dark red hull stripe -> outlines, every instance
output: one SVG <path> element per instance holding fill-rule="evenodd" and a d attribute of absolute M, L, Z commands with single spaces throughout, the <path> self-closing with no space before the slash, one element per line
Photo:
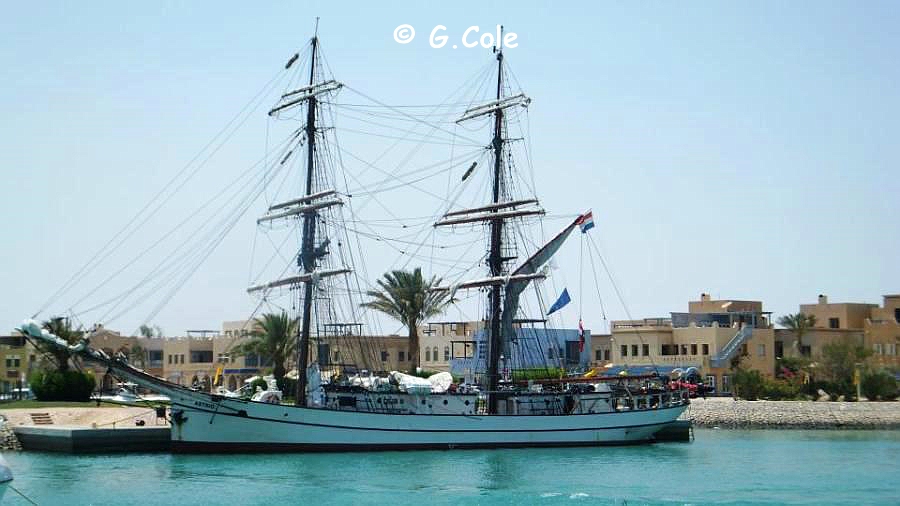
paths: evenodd
<path fill-rule="evenodd" d="M 351 430 L 420 433 L 511 433 L 534 432 L 568 432 L 625 429 L 653 426 L 657 425 L 661 427 L 672 422 L 641 424 L 634 424 L 618 426 L 580 428 L 542 429 L 414 429 L 392 428 L 360 427 L 325 424 L 246 416 L 230 413 L 214 412 L 180 404 L 172 404 L 185 409 L 189 419 L 190 411 L 207 413 L 219 417 L 225 416 L 239 418 L 247 420 L 255 420 L 293 425 L 309 426 Z M 443 415 L 447 416 L 458 416 L 475 417 L 474 415 Z M 674 406 L 669 408 L 661 408 L 657 411 L 675 409 Z M 617 414 L 615 413 L 598 413 L 593 415 Z M 412 416 L 436 416 L 434 415 L 408 415 Z M 561 416 L 582 416 L 580 415 L 557 415 Z"/>
<path fill-rule="evenodd" d="M 603 442 L 590 441 L 580 442 L 547 442 L 507 443 L 466 443 L 454 444 L 440 443 L 418 444 L 351 444 L 261 443 L 232 443 L 172 441 L 172 453 L 274 453 L 297 452 L 319 453 L 324 452 L 394 451 L 428 450 L 481 449 L 520 448 L 548 448 L 614 446 L 640 445 L 652 442 L 651 438 L 642 440 Z"/>

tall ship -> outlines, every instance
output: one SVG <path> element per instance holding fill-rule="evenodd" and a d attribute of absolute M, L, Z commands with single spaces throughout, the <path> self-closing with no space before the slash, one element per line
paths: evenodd
<path fill-rule="evenodd" d="M 172 449 L 183 452 L 351 451 L 474 448 L 587 446 L 652 442 L 656 433 L 676 420 L 688 407 L 688 393 L 658 377 L 610 378 L 558 371 L 555 377 L 531 378 L 515 374 L 535 359 L 524 360 L 522 322 L 529 321 L 523 302 L 550 273 L 549 262 L 570 236 L 586 224 L 588 213 L 572 216 L 546 241 L 525 241 L 545 215 L 534 191 L 526 196 L 517 180 L 511 145 L 528 139 L 510 136 L 509 122 L 532 101 L 523 93 L 510 92 L 502 47 L 493 50 L 489 99 L 467 105 L 453 122 L 467 128 L 467 135 L 480 125 L 489 131 L 473 161 L 465 160 L 463 183 L 477 170 L 483 185 L 467 188 L 468 195 L 486 199 L 476 206 L 460 207 L 457 199 L 441 199 L 435 219 L 425 225 L 430 229 L 480 233 L 486 237 L 484 253 L 474 264 L 473 279 L 455 279 L 430 287 L 430 292 L 451 301 L 464 292 L 480 300 L 479 353 L 469 357 L 470 367 L 462 377 L 444 373 L 425 379 L 394 371 L 379 371 L 374 363 L 335 364 L 322 359 L 319 345 L 335 335 L 362 348 L 356 357 L 366 356 L 363 322 L 365 282 L 359 281 L 366 262 L 361 251 L 350 251 L 362 241 L 350 236 L 358 215 L 347 212 L 351 190 L 339 187 L 349 179 L 334 154 L 343 152 L 329 143 L 340 129 L 327 109 L 344 85 L 324 71 L 317 34 L 302 58 L 305 81 L 281 94 L 268 116 L 300 123 L 272 166 L 288 166 L 287 159 L 296 160 L 300 192 L 285 201 L 271 203 L 257 224 L 287 223 L 300 243 L 282 277 L 253 284 L 247 291 L 264 303 L 283 293 L 296 320 L 296 390 L 293 403 L 280 403 L 278 398 L 255 400 L 175 384 L 141 370 L 122 355 L 114 356 L 90 346 L 90 336 L 75 345 L 43 329 L 35 320 L 26 320 L 18 330 L 43 346 L 66 348 L 71 355 L 100 365 L 117 377 L 169 397 Z M 411 130 L 428 124 L 398 107 L 390 110 L 412 125 Z M 546 309 L 538 302 L 527 306 L 544 314 Z M 300 55 L 294 55 L 284 68 L 296 65 Z"/>

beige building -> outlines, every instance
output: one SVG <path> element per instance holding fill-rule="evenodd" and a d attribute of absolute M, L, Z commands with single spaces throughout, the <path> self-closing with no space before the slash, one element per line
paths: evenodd
<path fill-rule="evenodd" d="M 483 321 L 448 321 L 444 322 L 432 322 L 425 325 L 420 329 L 420 367 L 425 370 L 442 371 L 450 372 L 450 361 L 454 356 L 458 357 L 465 356 L 471 357 L 474 353 L 474 334 L 483 327 Z"/>
<path fill-rule="evenodd" d="M 864 303 L 830 303 L 826 295 L 819 295 L 817 303 L 800 305 L 800 312 L 816 317 L 815 328 L 805 334 L 799 348 L 801 354 L 815 358 L 821 356 L 822 348 L 828 343 L 843 340 L 861 344 L 874 353 L 872 358 L 875 362 L 885 366 L 900 366 L 900 356 L 898 348 L 900 344 L 900 295 L 883 295 L 883 305 Z M 778 331 L 784 338 L 785 353 L 789 355 L 796 337 L 789 331 Z"/>
<path fill-rule="evenodd" d="M 900 294 L 883 295 L 883 303 L 881 307 L 872 307 L 869 316 L 864 323 L 865 345 L 874 351 L 873 358 L 882 365 L 891 366 L 900 366 L 900 354 L 898 348 L 900 344 Z"/>
<path fill-rule="evenodd" d="M 724 393 L 730 392 L 731 363 L 740 358 L 744 365 L 770 376 L 774 373 L 775 335 L 770 320 L 770 313 L 763 311 L 762 302 L 727 299 L 714 301 L 708 294 L 701 294 L 700 300 L 688 302 L 688 313 L 671 313 L 669 318 L 649 318 L 641 320 L 613 321 L 610 342 L 610 360 L 612 364 L 628 367 L 653 365 L 678 368 L 697 367 L 705 377 L 707 383 Z"/>
<path fill-rule="evenodd" d="M 611 357 L 612 357 L 611 346 L 612 348 L 611 334 L 591 334 L 591 350 L 590 355 L 592 359 L 591 364 L 592 367 L 603 367 L 612 362 Z"/>
<path fill-rule="evenodd" d="M 5 396 L 11 394 L 13 390 L 22 387 L 26 384 L 28 376 L 37 365 L 38 359 L 38 352 L 20 335 L 12 335 L 10 336 L 0 336 L 0 394 Z"/>

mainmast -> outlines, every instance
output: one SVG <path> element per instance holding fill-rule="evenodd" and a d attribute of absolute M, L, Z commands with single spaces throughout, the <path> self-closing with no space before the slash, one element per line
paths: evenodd
<path fill-rule="evenodd" d="M 488 407 L 489 413 L 496 414 L 498 401 L 496 394 L 499 386 L 499 364 L 502 351 L 501 320 L 501 284 L 491 286 L 490 299 L 490 324 L 487 373 Z M 499 204 L 501 195 L 502 161 L 504 141 L 502 134 L 503 120 L 503 108 L 497 108 L 494 112 L 494 132 L 492 142 L 494 154 L 494 163 L 492 193 L 493 204 Z M 491 277 L 498 277 L 502 275 L 503 260 L 502 255 L 502 238 L 503 218 L 498 216 L 491 220 L 490 245 L 488 261 Z M 498 71 L 496 95 L 496 99 L 499 103 L 502 97 L 503 56 L 502 45 L 498 42 L 499 48 L 497 52 Z M 497 214 L 496 209 L 492 213 Z"/>
<path fill-rule="evenodd" d="M 312 298 L 315 279 L 311 277 L 304 282 L 303 311 L 301 329 L 298 345 L 298 378 L 295 402 L 297 406 L 305 406 L 307 399 L 306 393 L 307 377 L 306 371 L 309 358 L 309 342 L 311 321 Z M 314 255 L 314 244 L 317 210 L 313 209 L 304 213 L 302 234 L 301 251 L 298 262 L 305 273 L 312 273 L 315 269 L 316 259 Z M 316 107 L 317 102 L 315 94 L 308 99 L 307 110 L 306 137 L 307 143 L 307 164 L 306 197 L 313 194 L 314 163 L 315 159 Z M 316 33 L 311 42 L 311 58 L 309 84 L 310 88 L 314 87 L 317 45 L 318 41 Z"/>
<path fill-rule="evenodd" d="M 504 221 L 508 219 L 542 215 L 544 211 L 537 206 L 537 199 L 507 200 L 512 198 L 504 188 L 504 111 L 512 107 L 528 107 L 531 100 L 522 93 L 504 97 L 503 90 L 503 63 L 504 57 L 500 41 L 495 48 L 498 71 L 495 100 L 469 108 L 456 122 L 459 123 L 493 114 L 493 133 L 490 148 L 493 152 L 494 162 L 492 177 L 492 203 L 479 207 L 447 212 L 434 226 L 449 226 L 489 221 L 490 236 L 487 263 L 490 274 L 488 278 L 464 282 L 456 285 L 453 289 L 460 288 L 490 287 L 488 321 L 486 341 L 488 345 L 485 386 L 488 393 L 488 411 L 493 414 L 498 412 L 498 395 L 500 372 L 500 359 L 503 352 L 505 339 L 512 330 L 512 325 L 504 325 L 506 313 L 514 314 L 518 306 L 517 296 L 504 302 L 504 290 L 509 294 L 510 287 L 514 286 L 518 290 L 532 280 L 545 277 L 533 270 L 512 276 L 504 274 L 504 264 L 514 258 L 504 257 L 503 238 Z M 439 291 L 452 287 L 437 287 Z"/>

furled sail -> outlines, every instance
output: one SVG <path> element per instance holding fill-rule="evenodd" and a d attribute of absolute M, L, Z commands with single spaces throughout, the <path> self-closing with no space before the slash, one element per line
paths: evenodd
<path fill-rule="evenodd" d="M 350 273 L 352 270 L 348 268 L 341 268 L 339 269 L 316 271 L 273 281 L 265 284 L 253 286 L 247 289 L 248 294 L 262 290 L 266 290 L 282 286 L 291 285 L 295 285 L 304 282 L 316 281 L 320 278 Z"/>
<path fill-rule="evenodd" d="M 504 348 L 508 345 L 509 337 L 514 336 L 512 324 L 518 308 L 520 295 L 530 283 L 532 278 L 526 277 L 536 273 L 546 264 L 559 249 L 578 224 L 582 221 L 584 217 L 580 216 L 539 249 L 511 273 L 509 282 L 506 287 L 501 319 L 502 335 L 506 337 L 503 341 Z M 508 350 L 504 349 L 504 353 L 508 355 Z"/>

